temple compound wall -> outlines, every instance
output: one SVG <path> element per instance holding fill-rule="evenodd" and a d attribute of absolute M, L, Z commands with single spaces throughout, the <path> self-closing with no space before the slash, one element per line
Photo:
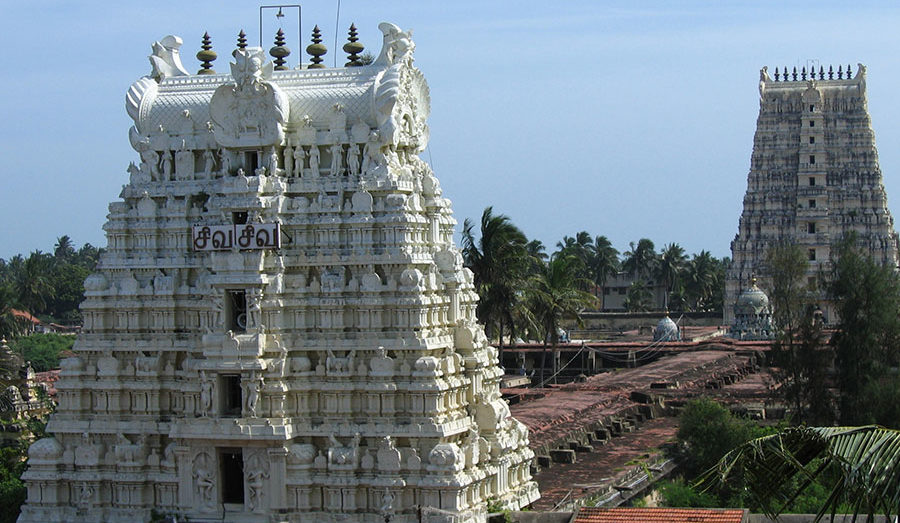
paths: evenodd
<path fill-rule="evenodd" d="M 856 75 L 852 74 L 850 67 L 807 69 L 780 72 L 777 67 L 773 79 L 765 67 L 761 70 L 759 84 L 760 106 L 748 180 L 738 232 L 732 243 L 732 264 L 726 278 L 725 321 L 730 325 L 734 320 L 733 305 L 741 291 L 748 288 L 753 277 L 758 277 L 763 288 L 771 288 L 765 263 L 767 250 L 780 242 L 789 242 L 800 246 L 809 262 L 805 283 L 823 283 L 816 280 L 831 269 L 833 244 L 852 231 L 856 233 L 858 244 L 878 262 L 896 268 L 898 263 L 898 240 L 889 210 L 867 105 L 866 68 L 860 63 Z M 832 306 L 821 292 L 819 305 L 827 323 L 838 321 Z"/>
<path fill-rule="evenodd" d="M 489 505 L 517 510 L 537 499 L 526 427 L 511 416 L 498 388 L 502 371 L 474 315 L 477 296 L 452 237 L 456 221 L 431 169 L 419 156 L 428 142 L 429 91 L 422 73 L 414 66 L 411 34 L 385 22 L 383 50 L 371 66 L 288 69 L 240 40 L 228 74 L 215 73 L 207 63 L 198 75 L 187 74 L 179 59 L 180 38 L 169 36 L 153 45 L 153 73 L 134 82 L 126 97 L 131 143 L 139 157 L 104 226 L 109 244 L 97 271 L 85 280 L 84 328 L 57 382 L 59 405 L 47 428 L 54 435 L 31 445 L 26 479 L 28 494 L 19 522 L 149 522 L 151 510 L 199 521 L 284 522 L 483 522 Z"/>

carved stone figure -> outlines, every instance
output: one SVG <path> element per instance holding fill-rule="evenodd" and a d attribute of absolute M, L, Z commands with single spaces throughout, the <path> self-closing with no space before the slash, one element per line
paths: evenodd
<path fill-rule="evenodd" d="M 333 434 L 329 435 L 330 446 L 328 452 L 328 462 L 333 465 L 340 465 L 355 466 L 358 462 L 359 452 L 360 434 L 356 433 L 348 445 L 344 446 L 335 438 Z"/>
<path fill-rule="evenodd" d="M 251 373 L 251 377 L 246 386 L 247 390 L 247 394 L 246 407 L 249 417 L 254 418 L 258 417 L 258 409 L 261 389 L 264 381 L 265 380 L 261 377 L 256 378 L 255 373 Z"/>
<path fill-rule="evenodd" d="M 320 172 L 320 153 L 318 145 L 311 145 L 309 153 L 309 171 L 311 176 L 315 178 L 319 176 Z"/>
<path fill-rule="evenodd" d="M 394 445 L 392 438 L 389 436 L 384 436 L 379 441 L 378 445 L 377 458 L 378 468 L 380 471 L 393 472 L 399 471 L 401 467 L 401 454 Z"/>
<path fill-rule="evenodd" d="M 259 329 L 260 325 L 263 296 L 262 290 L 258 289 L 252 289 L 246 294 L 247 302 L 247 330 Z"/>
<path fill-rule="evenodd" d="M 263 502 L 265 479 L 269 478 L 268 468 L 268 464 L 261 456 L 261 451 L 251 454 L 247 461 L 246 480 L 246 485 L 248 494 L 247 507 L 250 511 L 254 511 L 262 507 Z"/>
<path fill-rule="evenodd" d="M 289 178 L 293 176 L 294 169 L 293 168 L 294 162 L 293 157 L 294 151 L 293 147 L 289 144 L 285 148 L 283 154 L 283 161 L 285 176 Z"/>
<path fill-rule="evenodd" d="M 186 76 L 190 73 L 186 71 L 181 63 L 179 49 L 183 43 L 180 37 L 172 35 L 168 35 L 159 41 L 152 43 L 152 54 L 148 57 L 152 67 L 151 77 L 159 82 L 168 77 L 181 76 Z"/>
<path fill-rule="evenodd" d="M 220 172 L 221 176 L 225 177 L 230 175 L 232 167 L 231 162 L 231 157 L 228 151 L 224 148 L 219 150 L 219 156 L 221 169 Z"/>
<path fill-rule="evenodd" d="M 343 174 L 342 164 L 343 146 L 340 142 L 335 141 L 330 147 L 331 159 L 330 174 L 333 176 L 337 176 Z"/>
<path fill-rule="evenodd" d="M 215 501 L 214 496 L 216 486 L 213 465 L 213 461 L 207 453 L 201 452 L 194 459 L 192 474 L 195 482 L 195 489 L 202 505 L 207 509 L 212 508 Z"/>
<path fill-rule="evenodd" d="M 206 149 L 203 154 L 204 164 L 204 173 L 207 178 L 211 178 L 215 170 L 215 163 L 216 155 L 212 149 Z"/>
<path fill-rule="evenodd" d="M 363 173 L 368 173 L 380 166 L 385 164 L 384 156 L 381 151 L 380 134 L 376 131 L 372 131 L 369 136 L 369 139 L 365 145 L 363 152 L 363 160 L 361 169 Z"/>
<path fill-rule="evenodd" d="M 294 172 L 296 176 L 300 177 L 304 175 L 306 153 L 302 145 L 297 145 L 293 152 L 294 166 Z"/>
<path fill-rule="evenodd" d="M 173 166 L 171 152 L 169 151 L 162 151 L 162 158 L 160 164 L 163 180 L 168 181 L 173 180 Z"/>
<path fill-rule="evenodd" d="M 358 176 L 360 173 L 360 155 L 359 144 L 351 143 L 348 149 L 347 156 L 347 163 L 349 174 L 353 176 Z"/>
<path fill-rule="evenodd" d="M 201 416 L 208 417 L 212 411 L 213 405 L 213 380 L 207 376 L 205 371 L 200 371 L 200 395 L 199 412 Z"/>

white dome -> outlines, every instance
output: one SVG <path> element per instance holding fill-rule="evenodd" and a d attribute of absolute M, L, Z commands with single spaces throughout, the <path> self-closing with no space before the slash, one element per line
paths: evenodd
<path fill-rule="evenodd" d="M 678 327 L 674 321 L 667 315 L 658 322 L 658 323 L 654 331 L 653 338 L 654 341 L 680 341 L 680 335 Z"/>

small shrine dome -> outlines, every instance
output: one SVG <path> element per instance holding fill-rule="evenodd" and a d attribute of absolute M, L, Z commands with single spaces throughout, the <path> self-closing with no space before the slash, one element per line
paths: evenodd
<path fill-rule="evenodd" d="M 768 296 L 758 287 L 756 278 L 751 278 L 750 287 L 744 290 L 738 297 L 733 307 L 735 319 L 729 333 L 730 337 L 740 340 L 770 340 L 774 338 L 775 332 L 772 318 L 772 314 Z"/>
<path fill-rule="evenodd" d="M 769 307 L 769 299 L 765 292 L 758 287 L 756 278 L 752 278 L 750 287 L 744 290 L 737 299 L 734 306 L 735 315 L 745 314 L 750 315 L 758 315 L 768 311 Z"/>
<path fill-rule="evenodd" d="M 665 316 L 659 321 L 654 331 L 653 337 L 653 341 L 680 341 L 681 338 L 679 329 L 677 325 L 669 316 L 667 311 Z"/>

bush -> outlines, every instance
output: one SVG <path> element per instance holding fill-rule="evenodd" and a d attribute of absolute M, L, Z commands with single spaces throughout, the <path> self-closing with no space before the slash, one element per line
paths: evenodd
<path fill-rule="evenodd" d="M 29 336 L 21 337 L 10 343 L 10 347 L 22 356 L 26 361 L 30 361 L 33 368 L 37 373 L 59 368 L 60 354 L 64 351 L 71 350 L 75 340 L 75 336 L 54 334 L 34 334 Z"/>
<path fill-rule="evenodd" d="M 698 492 L 691 486 L 685 483 L 683 479 L 679 478 L 672 481 L 663 481 L 658 488 L 662 498 L 662 505 L 669 507 L 684 507 L 715 508 L 721 506 L 721 502 L 717 496 L 706 492 Z"/>

